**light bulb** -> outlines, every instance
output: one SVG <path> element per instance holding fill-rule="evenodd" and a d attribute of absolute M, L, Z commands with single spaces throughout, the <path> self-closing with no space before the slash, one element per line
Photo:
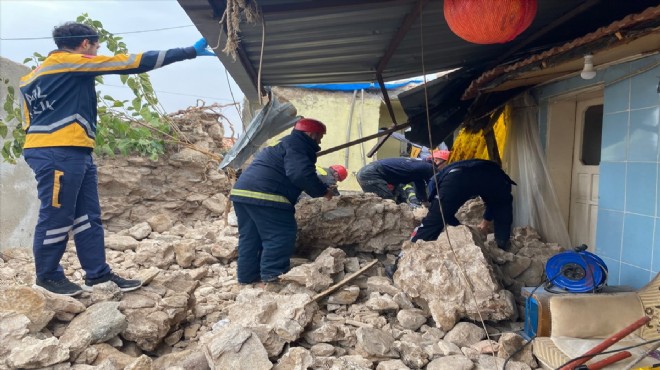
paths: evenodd
<path fill-rule="evenodd" d="M 596 76 L 596 72 L 594 69 L 592 58 L 594 57 L 590 54 L 588 54 L 584 56 L 584 66 L 582 71 L 580 75 L 581 77 L 582 78 L 588 80 L 588 79 L 592 79 Z"/>

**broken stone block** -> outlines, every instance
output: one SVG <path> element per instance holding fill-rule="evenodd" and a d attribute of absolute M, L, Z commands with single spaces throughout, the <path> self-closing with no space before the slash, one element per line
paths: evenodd
<path fill-rule="evenodd" d="M 400 308 L 393 299 L 388 295 L 382 295 L 376 292 L 370 294 L 369 300 L 366 302 L 366 306 L 373 311 L 380 312 L 396 311 Z"/>
<path fill-rule="evenodd" d="M 153 362 L 151 358 L 145 355 L 142 355 L 136 359 L 125 367 L 124 370 L 150 370 L 152 367 L 152 362 Z"/>
<path fill-rule="evenodd" d="M 33 337 L 24 337 L 19 345 L 12 348 L 11 352 L 7 358 L 6 363 L 10 368 L 29 369 L 34 369 L 46 367 L 65 361 L 69 359 L 69 351 L 67 347 L 60 344 L 57 338 L 53 337 L 41 340 Z"/>
<path fill-rule="evenodd" d="M 110 249 L 118 251 L 134 250 L 139 246 L 139 241 L 134 238 L 135 237 L 116 234 L 111 234 L 105 237 L 105 246 Z"/>
<path fill-rule="evenodd" d="M 312 367 L 315 361 L 314 357 L 310 351 L 304 348 L 300 347 L 293 347 L 288 350 L 279 360 L 277 364 L 273 368 L 273 370 L 306 370 Z"/>
<path fill-rule="evenodd" d="M 492 340 L 483 340 L 476 343 L 474 343 L 469 347 L 473 348 L 482 354 L 489 354 L 493 355 L 498 353 L 499 348 L 499 344 L 496 342 Z"/>
<path fill-rule="evenodd" d="M 211 332 L 203 336 L 201 340 L 203 350 L 210 368 L 212 370 L 234 369 L 239 370 L 268 370 L 272 368 L 272 363 L 268 360 L 268 355 L 266 350 L 255 333 L 236 324 L 228 324 L 216 331 Z"/>
<path fill-rule="evenodd" d="M 394 357 L 391 351 L 394 343 L 394 338 L 388 333 L 379 329 L 373 328 L 359 327 L 356 332 L 357 343 L 356 347 L 356 351 L 365 357 L 374 356 L 387 356 Z"/>
<path fill-rule="evenodd" d="M 484 370 L 499 369 L 503 367 L 505 359 L 500 358 L 482 354 L 477 357 L 475 361 L 475 365 L 474 370 Z M 507 370 L 532 370 L 527 364 L 515 361 L 509 361 L 507 364 Z"/>
<path fill-rule="evenodd" d="M 147 267 L 155 266 L 161 269 L 165 269 L 175 262 L 175 256 L 173 244 L 152 240 L 146 240 L 139 243 L 134 260 L 134 261 L 140 265 Z"/>
<path fill-rule="evenodd" d="M 182 243 L 184 242 L 174 245 L 174 251 L 176 263 L 183 268 L 187 268 L 191 266 L 195 257 L 195 247 L 190 243 Z"/>
<path fill-rule="evenodd" d="M 448 356 L 462 354 L 462 353 L 459 347 L 455 344 L 451 342 L 445 340 L 441 340 L 436 344 L 436 348 L 438 352 L 444 356 Z"/>
<path fill-rule="evenodd" d="M 486 337 L 486 334 L 482 328 L 474 324 L 466 322 L 459 322 L 445 335 L 443 339 L 448 342 L 452 343 L 460 347 L 467 347 L 471 345 L 480 341 Z"/>
<path fill-rule="evenodd" d="M 91 306 L 84 312 L 73 319 L 63 334 L 60 338 L 60 343 L 70 349 L 71 353 L 76 355 L 81 352 L 88 346 L 92 344 L 104 342 L 116 336 L 121 332 L 126 329 L 127 325 L 126 317 L 118 310 L 119 302 L 101 302 Z"/>
<path fill-rule="evenodd" d="M 327 275 L 333 274 L 344 271 L 344 262 L 346 257 L 346 253 L 342 250 L 337 248 L 327 248 L 315 259 L 314 263 L 319 269 L 320 272 Z"/>
<path fill-rule="evenodd" d="M 401 309 L 397 314 L 397 319 L 399 323 L 403 328 L 415 331 L 421 327 L 427 320 L 426 316 L 424 315 L 422 310 L 418 309 Z"/>
<path fill-rule="evenodd" d="M 48 324 L 55 314 L 55 311 L 48 306 L 48 301 L 45 295 L 41 292 L 42 288 L 36 289 L 23 286 L 16 286 L 14 287 L 6 287 L 0 288 L 0 313 L 7 312 L 19 313 L 25 315 L 30 321 L 29 330 L 33 333 L 38 332 Z"/>
<path fill-rule="evenodd" d="M 521 362 L 526 364 L 532 368 L 537 368 L 538 365 L 532 353 L 532 345 L 527 345 L 523 348 L 527 341 L 521 336 L 515 333 L 503 333 L 500 337 L 498 342 L 499 346 L 499 350 L 497 353 L 497 357 L 506 359 L 515 352 L 520 351 L 512 357 L 513 361 Z"/>
<path fill-rule="evenodd" d="M 295 282 L 317 292 L 319 292 L 329 287 L 334 282 L 332 278 L 320 272 L 318 266 L 313 263 L 310 263 L 295 267 L 288 271 L 287 273 L 280 276 L 280 280 L 285 282 L 290 281 Z"/>
<path fill-rule="evenodd" d="M 227 197 L 221 193 L 216 193 L 216 194 L 202 201 L 202 206 L 208 209 L 212 214 L 219 215 L 223 215 L 225 211 L 228 201 Z"/>
<path fill-rule="evenodd" d="M 513 295 L 501 287 L 481 248 L 476 244 L 472 231 L 466 226 L 449 227 L 440 236 L 437 241 L 426 242 L 420 241 L 416 243 L 407 242 L 403 243 L 403 255 L 399 262 L 397 271 L 394 276 L 394 283 L 412 298 L 425 301 L 436 324 L 445 331 L 450 330 L 462 316 L 478 321 L 480 312 L 484 319 L 493 321 L 513 319 L 517 313 Z M 447 243 L 446 232 L 449 232 L 452 242 L 452 247 Z M 463 271 L 471 283 L 463 281 Z M 473 290 L 474 298 L 471 293 L 465 293 L 469 290 Z M 473 306 L 476 299 L 478 310 Z M 456 264 L 456 257 L 460 263 Z"/>
<path fill-rule="evenodd" d="M 150 217 L 147 221 L 151 227 L 154 232 L 162 233 L 168 230 L 173 226 L 173 222 L 171 218 L 167 214 L 161 213 Z"/>
<path fill-rule="evenodd" d="M 282 295 L 257 289 L 248 289 L 241 290 L 236 299 L 235 303 L 227 308 L 228 318 L 230 322 L 244 327 L 256 333 L 268 352 L 268 356 L 276 356 L 281 352 L 284 345 L 298 339 L 303 332 L 305 327 L 309 324 L 318 308 L 317 304 L 306 294 L 300 294 Z"/>
<path fill-rule="evenodd" d="M 474 364 L 471 360 L 464 356 L 460 355 L 452 355 L 444 357 L 438 358 L 432 361 L 427 365 L 426 370 L 470 370 L 474 368 Z"/>
<path fill-rule="evenodd" d="M 196 349 L 189 349 L 178 352 L 174 352 L 161 356 L 154 360 L 153 365 L 153 369 L 173 369 L 196 370 L 205 370 L 210 369 L 209 364 L 203 351 L 203 350 L 195 348 Z"/>
<path fill-rule="evenodd" d="M 380 362 L 376 368 L 376 370 L 410 370 L 410 368 L 405 365 L 401 360 L 395 359 L 397 360 L 389 360 Z"/>
<path fill-rule="evenodd" d="M 331 304 L 346 305 L 354 303 L 358 297 L 360 293 L 360 288 L 356 286 L 346 286 L 332 294 L 328 298 L 328 303 Z"/>
<path fill-rule="evenodd" d="M 132 227 L 127 231 L 128 235 L 139 241 L 147 238 L 152 231 L 152 229 L 148 222 L 140 222 Z M 107 238 L 106 240 L 106 246 L 107 244 Z"/>
<path fill-rule="evenodd" d="M 393 285 L 391 280 L 384 276 L 370 276 L 367 280 L 367 288 L 369 292 L 376 292 L 389 295 L 393 297 L 402 291 Z"/>
<path fill-rule="evenodd" d="M 310 352 L 316 357 L 317 356 L 321 356 L 325 357 L 330 356 L 335 352 L 335 348 L 333 345 L 326 343 L 319 343 L 314 345 L 310 348 Z"/>

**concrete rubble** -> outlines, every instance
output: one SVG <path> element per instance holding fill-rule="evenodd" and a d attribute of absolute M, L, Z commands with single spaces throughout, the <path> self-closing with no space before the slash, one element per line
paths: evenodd
<path fill-rule="evenodd" d="M 299 234 L 293 268 L 276 284 L 241 286 L 236 281 L 237 229 L 234 216 L 225 221 L 223 214 L 228 208 L 229 178 L 216 170 L 217 163 L 187 151 L 179 151 L 156 162 L 135 158 L 102 159 L 99 183 L 107 225 L 107 260 L 117 273 L 146 280 L 144 288 L 122 294 L 113 283 L 102 284 L 76 298 L 60 297 L 34 287 L 34 263 L 28 251 L 10 248 L 0 251 L 0 369 L 266 369 L 289 370 L 318 369 L 493 369 L 498 368 L 525 340 L 514 332 L 522 328 L 520 287 L 540 285 L 545 261 L 562 248 L 544 243 L 532 228 L 514 228 L 511 251 L 498 250 L 491 236 L 484 238 L 468 226 L 449 227 L 450 247 L 444 232 L 437 241 L 412 244 L 406 239 L 424 214 L 368 194 L 342 196 L 331 201 L 305 198 L 297 207 Z M 79 284 L 84 278 L 71 243 L 61 262 L 68 277 Z M 214 150 L 215 137 L 207 135 L 210 119 L 206 116 L 184 132 L 195 132 L 207 149 Z M 528 347 L 510 360 L 506 369 L 530 369 L 538 367 Z M 333 292 L 323 292 L 377 258 L 381 262 Z M 466 225 L 474 225 L 481 202 L 472 201 L 460 212 Z M 384 276 L 383 264 L 392 262 L 401 249 L 404 253 L 393 281 Z M 471 281 L 474 297 L 469 293 L 463 274 Z M 478 319 L 478 311 L 485 317 L 485 329 Z"/>

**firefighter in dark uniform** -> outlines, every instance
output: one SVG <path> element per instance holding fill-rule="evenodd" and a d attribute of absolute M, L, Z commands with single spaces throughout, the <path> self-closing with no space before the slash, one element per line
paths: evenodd
<path fill-rule="evenodd" d="M 396 200 L 397 196 L 397 188 L 404 192 L 406 201 L 415 205 L 418 205 L 427 200 L 426 189 L 426 182 L 432 178 L 434 173 L 434 164 L 436 167 L 436 171 L 441 168 L 449 157 L 450 152 L 437 150 L 433 152 L 427 159 L 423 160 L 401 157 L 381 159 L 370 163 L 358 171 L 357 176 L 357 180 L 364 192 L 370 192 L 374 193 L 382 198 Z M 414 193 L 412 191 L 411 182 L 414 187 Z"/>
<path fill-rule="evenodd" d="M 79 261 L 86 275 L 84 289 L 91 290 L 94 285 L 112 281 L 124 292 L 141 287 L 141 281 L 124 279 L 113 273 L 106 262 L 104 240 L 97 185 L 97 170 L 92 156 L 97 128 L 97 97 L 95 89 L 95 78 L 102 75 L 143 73 L 176 62 L 194 58 L 199 55 L 213 55 L 203 38 L 191 47 L 124 55 L 105 56 L 97 55 L 100 37 L 94 29 L 84 24 L 69 22 L 54 29 L 53 38 L 59 49 L 51 52 L 38 68 L 21 78 L 20 89 L 23 106 L 24 128 L 26 132 L 23 156 L 35 174 L 38 196 L 41 202 L 38 220 L 35 230 L 33 248 L 36 271 L 36 286 L 57 294 L 72 296 L 82 292 L 81 287 L 67 279 L 60 264 L 70 232 L 73 236 Z"/>
<path fill-rule="evenodd" d="M 337 189 L 337 182 L 343 181 L 348 177 L 348 173 L 345 167 L 341 165 L 333 165 L 326 168 L 317 165 L 316 168 L 317 175 L 322 182 L 328 186 L 333 188 L 333 192 L 335 196 L 341 195 Z"/>
<path fill-rule="evenodd" d="M 483 200 L 486 206 L 481 229 L 485 223 L 494 223 L 495 239 L 498 246 L 505 249 L 509 240 L 513 218 L 511 186 L 515 184 L 496 162 L 479 159 L 472 159 L 452 163 L 446 166 L 429 184 L 429 197 L 432 201 L 430 209 L 427 215 L 411 237 L 411 241 L 424 240 L 436 240 L 444 228 L 439 206 L 441 201 L 445 220 L 448 225 L 456 226 L 460 224 L 455 215 L 459 208 L 468 200 L 480 196 Z M 440 192 L 436 193 L 436 182 Z"/>
<path fill-rule="evenodd" d="M 291 134 L 282 138 L 278 144 L 264 149 L 256 155 L 254 160 L 242 173 L 230 194 L 238 221 L 239 235 L 237 276 L 239 283 L 244 284 L 275 281 L 289 270 L 290 258 L 294 251 L 297 229 L 294 207 L 302 191 L 313 197 L 324 197 L 330 200 L 333 196 L 333 189 L 324 184 L 318 177 L 315 170 L 316 154 L 320 149 L 321 140 L 326 131 L 325 125 L 317 120 L 303 118 L 296 123 Z"/>

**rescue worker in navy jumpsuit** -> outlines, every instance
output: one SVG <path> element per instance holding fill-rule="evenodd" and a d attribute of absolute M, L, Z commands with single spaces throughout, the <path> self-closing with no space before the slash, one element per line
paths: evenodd
<path fill-rule="evenodd" d="M 426 188 L 427 182 L 434 176 L 434 164 L 437 170 L 449 157 L 449 151 L 444 151 L 438 150 L 433 152 L 431 156 L 423 160 L 402 157 L 388 158 L 378 160 L 370 163 L 358 171 L 357 176 L 357 180 L 364 192 L 371 192 L 385 199 L 396 199 L 398 189 L 406 194 L 406 201 L 412 205 L 419 205 L 427 200 Z M 411 189 L 410 183 L 414 184 L 414 191 L 410 191 Z"/>
<path fill-rule="evenodd" d="M 290 135 L 283 137 L 278 144 L 266 148 L 257 154 L 252 162 L 241 174 L 230 194 L 238 221 L 239 235 L 237 277 L 240 284 L 275 281 L 290 269 L 290 258 L 294 251 L 297 229 L 294 207 L 303 190 L 312 197 L 332 198 L 334 189 L 324 184 L 316 174 L 315 165 L 322 137 L 326 132 L 326 125 L 316 120 L 303 118 L 296 123 Z"/>
<path fill-rule="evenodd" d="M 54 29 L 53 37 L 58 49 L 50 53 L 40 66 L 21 79 L 20 84 L 26 140 L 24 146 L 24 158 L 35 174 L 39 199 L 41 203 L 38 220 L 35 230 L 33 247 L 36 270 L 36 285 L 54 293 L 72 296 L 82 292 L 81 287 L 67 279 L 60 264 L 69 236 L 69 231 L 73 234 L 78 258 L 86 274 L 84 289 L 91 290 L 94 285 L 112 280 L 123 292 L 141 287 L 141 281 L 123 279 L 112 272 L 106 261 L 97 184 L 97 169 L 92 157 L 95 140 L 97 116 L 95 78 L 100 75 L 142 73 L 175 62 L 194 58 L 199 55 L 212 55 L 203 39 L 190 47 L 126 55 L 98 56 L 99 36 L 93 28 L 83 24 L 69 22 Z"/>
<path fill-rule="evenodd" d="M 448 225 L 456 226 L 460 224 L 455 215 L 459 208 L 467 201 L 478 196 L 482 198 L 486 206 L 483 218 L 488 223 L 494 222 L 495 239 L 498 246 L 505 249 L 509 240 L 513 218 L 511 186 L 515 184 L 496 162 L 479 159 L 472 159 L 451 163 L 439 172 L 429 184 L 429 193 L 432 200 L 431 206 L 427 215 L 411 237 L 411 241 L 423 240 L 427 241 L 436 240 L 444 228 L 439 205 L 441 201 L 445 220 Z M 438 185 L 439 197 L 436 196 L 436 182 Z"/>

